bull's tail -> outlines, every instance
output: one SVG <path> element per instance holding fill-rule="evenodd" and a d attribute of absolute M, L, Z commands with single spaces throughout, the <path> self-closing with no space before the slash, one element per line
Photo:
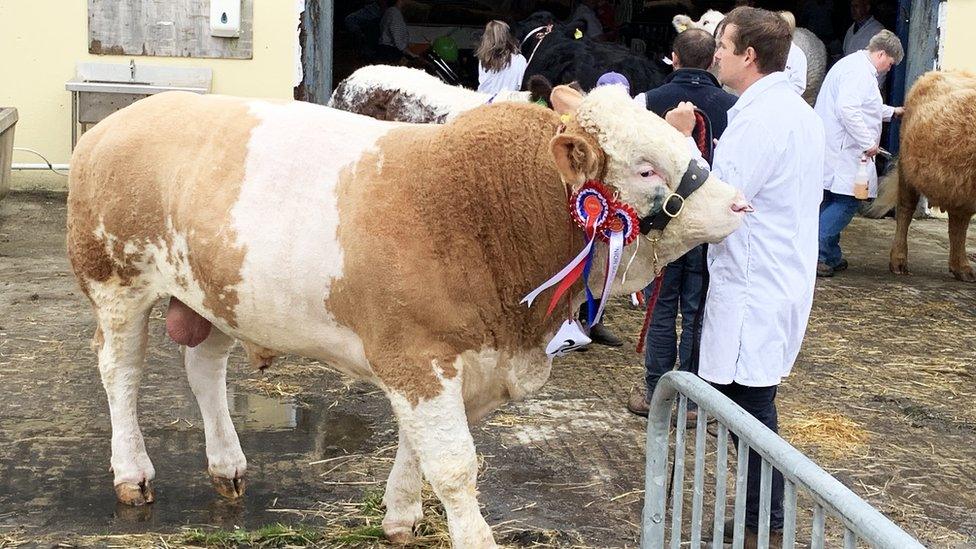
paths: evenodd
<path fill-rule="evenodd" d="M 879 194 L 865 212 L 865 216 L 871 218 L 881 218 L 897 205 L 900 185 L 898 164 L 895 160 L 894 168 L 888 171 L 879 181 Z"/>

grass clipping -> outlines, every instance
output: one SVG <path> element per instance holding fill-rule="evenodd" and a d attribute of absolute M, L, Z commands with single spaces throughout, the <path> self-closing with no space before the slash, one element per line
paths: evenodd
<path fill-rule="evenodd" d="M 785 439 L 795 446 L 807 448 L 814 447 L 817 452 L 826 457 L 836 459 L 859 453 L 865 449 L 870 434 L 848 417 L 835 413 L 819 411 L 796 411 L 794 417 L 787 418 L 780 424 L 780 429 Z"/>

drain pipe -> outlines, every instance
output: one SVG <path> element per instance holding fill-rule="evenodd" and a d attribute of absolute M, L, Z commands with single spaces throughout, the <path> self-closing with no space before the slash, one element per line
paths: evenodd
<path fill-rule="evenodd" d="M 68 176 L 69 164 L 53 164 L 45 157 L 37 151 L 29 148 L 18 147 L 14 147 L 13 151 L 22 151 L 31 153 L 40 157 L 45 163 L 11 163 L 11 170 L 49 170 L 60 175 Z"/>
<path fill-rule="evenodd" d="M 63 170 L 67 171 L 69 168 L 69 164 L 55 164 L 33 163 L 15 163 L 11 164 L 11 170 Z"/>

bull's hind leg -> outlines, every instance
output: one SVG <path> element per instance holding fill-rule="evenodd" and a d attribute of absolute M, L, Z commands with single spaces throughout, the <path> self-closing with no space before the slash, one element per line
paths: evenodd
<path fill-rule="evenodd" d="M 421 400 L 415 405 L 394 391 L 391 395 L 391 402 L 398 419 L 400 431 L 418 458 L 421 470 L 445 508 L 453 546 L 475 549 L 492 548 L 496 547 L 489 527 L 482 516 L 476 497 L 477 458 L 472 438 L 467 423 L 461 389 L 462 365 L 460 359 L 455 362 L 456 374 L 452 379 L 442 379 L 442 391 L 435 397 Z M 437 370 L 436 363 L 428 366 Z"/>
<path fill-rule="evenodd" d="M 112 445 L 111 467 L 114 474 L 114 484 L 118 502 L 131 505 L 143 505 L 154 500 L 152 484 L 155 474 L 154 468 L 147 454 L 137 415 L 137 398 L 139 385 L 145 369 L 144 359 L 146 350 L 148 317 L 153 301 L 147 297 L 139 296 L 134 288 L 91 283 L 89 289 L 98 323 L 96 337 L 99 370 L 108 401 L 112 426 Z"/>
<path fill-rule="evenodd" d="M 959 209 L 953 209 L 948 211 L 950 249 L 949 258 L 949 269 L 957 280 L 968 282 L 976 282 L 976 273 L 970 264 L 966 254 L 966 238 L 968 229 L 973 212 Z"/>
<path fill-rule="evenodd" d="M 398 544 L 406 544 L 412 539 L 414 526 L 423 516 L 421 496 L 422 482 L 419 461 L 401 427 L 395 460 L 387 482 L 383 500 L 386 510 L 382 525 L 386 537 L 392 542 Z"/>
<path fill-rule="evenodd" d="M 209 472 L 216 491 L 223 496 L 232 499 L 241 497 L 245 489 L 246 460 L 229 413 L 226 389 L 226 371 L 229 352 L 234 342 L 232 338 L 213 327 L 208 337 L 200 345 L 186 348 L 185 367 L 190 386 L 196 398 L 203 419 Z"/>
<path fill-rule="evenodd" d="M 900 172 L 898 183 L 898 198 L 896 212 L 896 230 L 891 250 L 889 267 L 891 272 L 897 274 L 908 274 L 907 261 L 908 246 L 907 241 L 908 230 L 920 197 L 918 191 L 911 185 L 907 181 L 904 174 Z"/>

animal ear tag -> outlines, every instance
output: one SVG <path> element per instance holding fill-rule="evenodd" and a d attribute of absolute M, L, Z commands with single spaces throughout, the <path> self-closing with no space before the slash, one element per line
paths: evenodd
<path fill-rule="evenodd" d="M 574 39 L 578 40 L 582 38 L 583 37 L 583 33 L 580 29 L 576 28 L 574 34 Z"/>
<path fill-rule="evenodd" d="M 560 357 L 587 345 L 592 341 L 583 330 L 581 325 L 576 319 L 568 319 L 562 324 L 557 332 L 547 345 L 546 352 L 549 357 Z"/>

